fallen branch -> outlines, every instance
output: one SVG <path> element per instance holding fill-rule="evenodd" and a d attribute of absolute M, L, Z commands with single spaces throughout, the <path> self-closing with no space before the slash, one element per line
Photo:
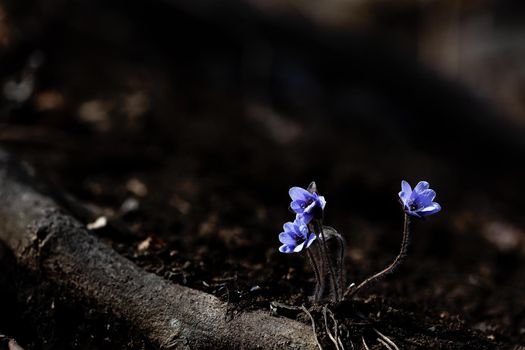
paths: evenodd
<path fill-rule="evenodd" d="M 0 349 L 13 350 L 24 350 L 15 340 L 0 333 Z"/>
<path fill-rule="evenodd" d="M 155 345 L 165 349 L 180 348 L 234 348 L 313 349 L 317 347 L 314 335 L 308 326 L 290 319 L 274 317 L 263 311 L 245 312 L 228 319 L 226 304 L 212 295 L 168 282 L 157 276 L 146 272 L 117 253 L 86 230 L 82 224 L 62 211 L 55 202 L 41 188 L 30 175 L 5 152 L 0 149 L 0 238 L 12 251 L 19 266 L 34 273 L 67 293 L 66 297 L 72 300 L 83 301 L 128 323 Z"/>

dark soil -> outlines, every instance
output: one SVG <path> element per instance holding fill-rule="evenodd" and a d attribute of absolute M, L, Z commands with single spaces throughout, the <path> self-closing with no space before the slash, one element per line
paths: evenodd
<path fill-rule="evenodd" d="M 387 265 L 399 250 L 403 216 L 397 201 L 400 180 L 429 180 L 444 211 L 413 226 L 413 241 L 405 266 L 353 300 L 331 307 L 340 323 L 346 348 L 360 347 L 364 338 L 371 349 L 380 348 L 374 328 L 392 339 L 402 349 L 424 348 L 463 349 L 516 348 L 525 342 L 525 237 L 520 182 L 524 149 L 516 132 L 488 106 L 450 82 L 443 81 L 401 54 L 394 54 L 372 39 L 341 33 L 324 32 L 301 23 L 291 26 L 250 13 L 252 21 L 203 18 L 156 2 L 146 9 L 133 1 L 122 11 L 117 1 L 52 14 L 42 23 L 26 24 L 35 13 L 9 5 L 24 36 L 1 57 L 3 82 L 20 75 L 30 56 L 39 50 L 45 61 L 35 73 L 37 84 L 31 98 L 19 104 L 4 99 L 0 143 L 30 163 L 54 186 L 57 199 L 86 224 L 104 215 L 109 224 L 92 231 L 129 259 L 168 280 L 214 294 L 229 303 L 233 314 L 250 309 L 268 309 L 274 300 L 289 305 L 308 305 L 315 280 L 302 255 L 279 254 L 277 237 L 284 222 L 292 219 L 287 192 L 292 185 L 306 186 L 313 179 L 327 199 L 325 224 L 336 227 L 347 239 L 347 279 L 357 283 Z M 81 305 L 70 305 L 58 295 L 19 296 L 11 273 L 0 278 L 2 289 L 0 331 L 15 337 L 27 349 L 149 348 L 147 343 L 129 327 Z M 287 316 L 310 322 L 303 313 L 290 311 Z M 25 26 L 41 25 L 38 36 Z M 321 320 L 321 310 L 313 310 L 313 315 Z M 325 334 L 321 341 L 331 346 Z"/>

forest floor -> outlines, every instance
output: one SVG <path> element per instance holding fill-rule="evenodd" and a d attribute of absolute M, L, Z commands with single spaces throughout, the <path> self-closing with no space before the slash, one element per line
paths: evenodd
<path fill-rule="evenodd" d="M 177 42 L 178 48 L 161 49 L 146 41 L 144 33 L 124 45 L 154 53 L 139 59 L 135 50 L 111 47 L 111 40 L 123 41 L 121 37 L 109 38 L 107 42 L 94 40 L 86 23 L 60 24 L 73 31 L 53 27 L 42 49 L 47 59 L 38 74 L 40 85 L 30 101 L 9 108 L 0 130 L 1 145 L 36 167 L 38 175 L 53 184 L 58 200 L 86 225 L 104 216 L 108 223 L 96 225 L 92 232 L 134 263 L 170 281 L 216 295 L 230 305 L 233 314 L 251 309 L 269 309 L 273 301 L 295 306 L 308 305 L 315 279 L 302 255 L 278 253 L 278 237 L 283 223 L 290 220 L 288 189 L 292 186 L 306 186 L 313 179 L 327 200 L 325 224 L 336 227 L 347 240 L 347 281 L 357 283 L 386 266 L 397 254 L 402 234 L 403 216 L 397 200 L 400 180 L 429 180 L 444 211 L 413 226 L 413 240 L 407 260 L 399 270 L 353 300 L 331 308 L 340 324 L 346 349 L 361 347 L 364 338 L 370 348 L 381 348 L 375 328 L 395 342 L 400 349 L 476 349 L 517 348 L 525 343 L 525 233 L 519 229 L 523 219 L 510 185 L 493 169 L 484 174 L 474 164 L 461 161 L 469 155 L 467 149 L 449 157 L 452 147 L 420 148 L 416 141 L 407 141 L 413 133 L 404 116 L 427 110 L 419 105 L 410 110 L 411 97 L 394 105 L 389 97 L 358 81 L 350 92 L 337 85 L 323 87 L 344 102 L 323 115 L 324 102 L 306 99 L 301 107 L 296 96 L 283 93 L 304 74 L 301 93 L 308 95 L 316 84 L 308 81 L 310 71 L 292 71 L 295 52 L 278 59 L 272 74 L 284 74 L 283 81 L 274 82 L 282 95 L 270 99 L 256 76 L 222 79 L 238 61 L 237 48 L 204 46 L 197 49 L 189 42 Z M 59 296 L 44 296 L 45 306 L 16 297 L 16 282 L 0 277 L 2 288 L 0 330 L 16 339 L 28 349 L 149 348 L 148 344 L 133 331 L 98 312 L 70 304 Z M 93 61 L 63 59 L 59 57 L 79 57 L 96 52 Z M 287 316 L 309 322 L 303 313 L 292 312 Z M 353 110 L 355 119 L 339 117 Z"/>

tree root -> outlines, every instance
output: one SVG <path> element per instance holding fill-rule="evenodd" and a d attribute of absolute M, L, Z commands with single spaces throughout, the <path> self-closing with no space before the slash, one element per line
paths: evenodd
<path fill-rule="evenodd" d="M 0 333 L 0 349 L 13 350 L 24 350 L 16 341 L 15 339 L 11 338 Z"/>
<path fill-rule="evenodd" d="M 35 274 L 66 293 L 63 297 L 109 313 L 129 324 L 153 344 L 163 349 L 198 348 L 218 348 L 313 349 L 317 347 L 316 339 L 307 325 L 289 319 L 274 317 L 267 312 L 259 311 L 241 313 L 232 319 L 228 318 L 226 305 L 214 296 L 169 282 L 143 270 L 117 253 L 90 233 L 81 223 L 62 211 L 35 179 L 7 153 L 0 149 L 0 238 L 12 252 L 21 268 Z"/>

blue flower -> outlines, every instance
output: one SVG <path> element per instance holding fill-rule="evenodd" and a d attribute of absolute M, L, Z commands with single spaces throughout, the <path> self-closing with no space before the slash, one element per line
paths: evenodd
<path fill-rule="evenodd" d="M 320 196 L 315 192 L 310 192 L 300 187 L 293 187 L 289 190 L 289 194 L 292 200 L 290 206 L 293 211 L 298 214 L 298 218 L 306 224 L 310 222 L 317 212 L 324 210 L 326 203 L 324 196 Z"/>
<path fill-rule="evenodd" d="M 407 182 L 403 180 L 401 183 L 401 192 L 398 193 L 405 212 L 410 215 L 420 218 L 434 214 L 440 211 L 441 207 L 438 203 L 433 201 L 436 196 L 435 191 L 429 189 L 429 183 L 425 181 L 420 181 L 413 190 Z"/>
<path fill-rule="evenodd" d="M 296 219 L 293 223 L 289 222 L 285 223 L 283 227 L 284 230 L 285 231 L 279 234 L 279 241 L 284 244 L 278 250 L 283 253 L 287 253 L 300 252 L 304 247 L 308 248 L 316 238 L 316 236 L 314 233 L 310 233 L 308 228 L 306 224 L 301 221 Z"/>

